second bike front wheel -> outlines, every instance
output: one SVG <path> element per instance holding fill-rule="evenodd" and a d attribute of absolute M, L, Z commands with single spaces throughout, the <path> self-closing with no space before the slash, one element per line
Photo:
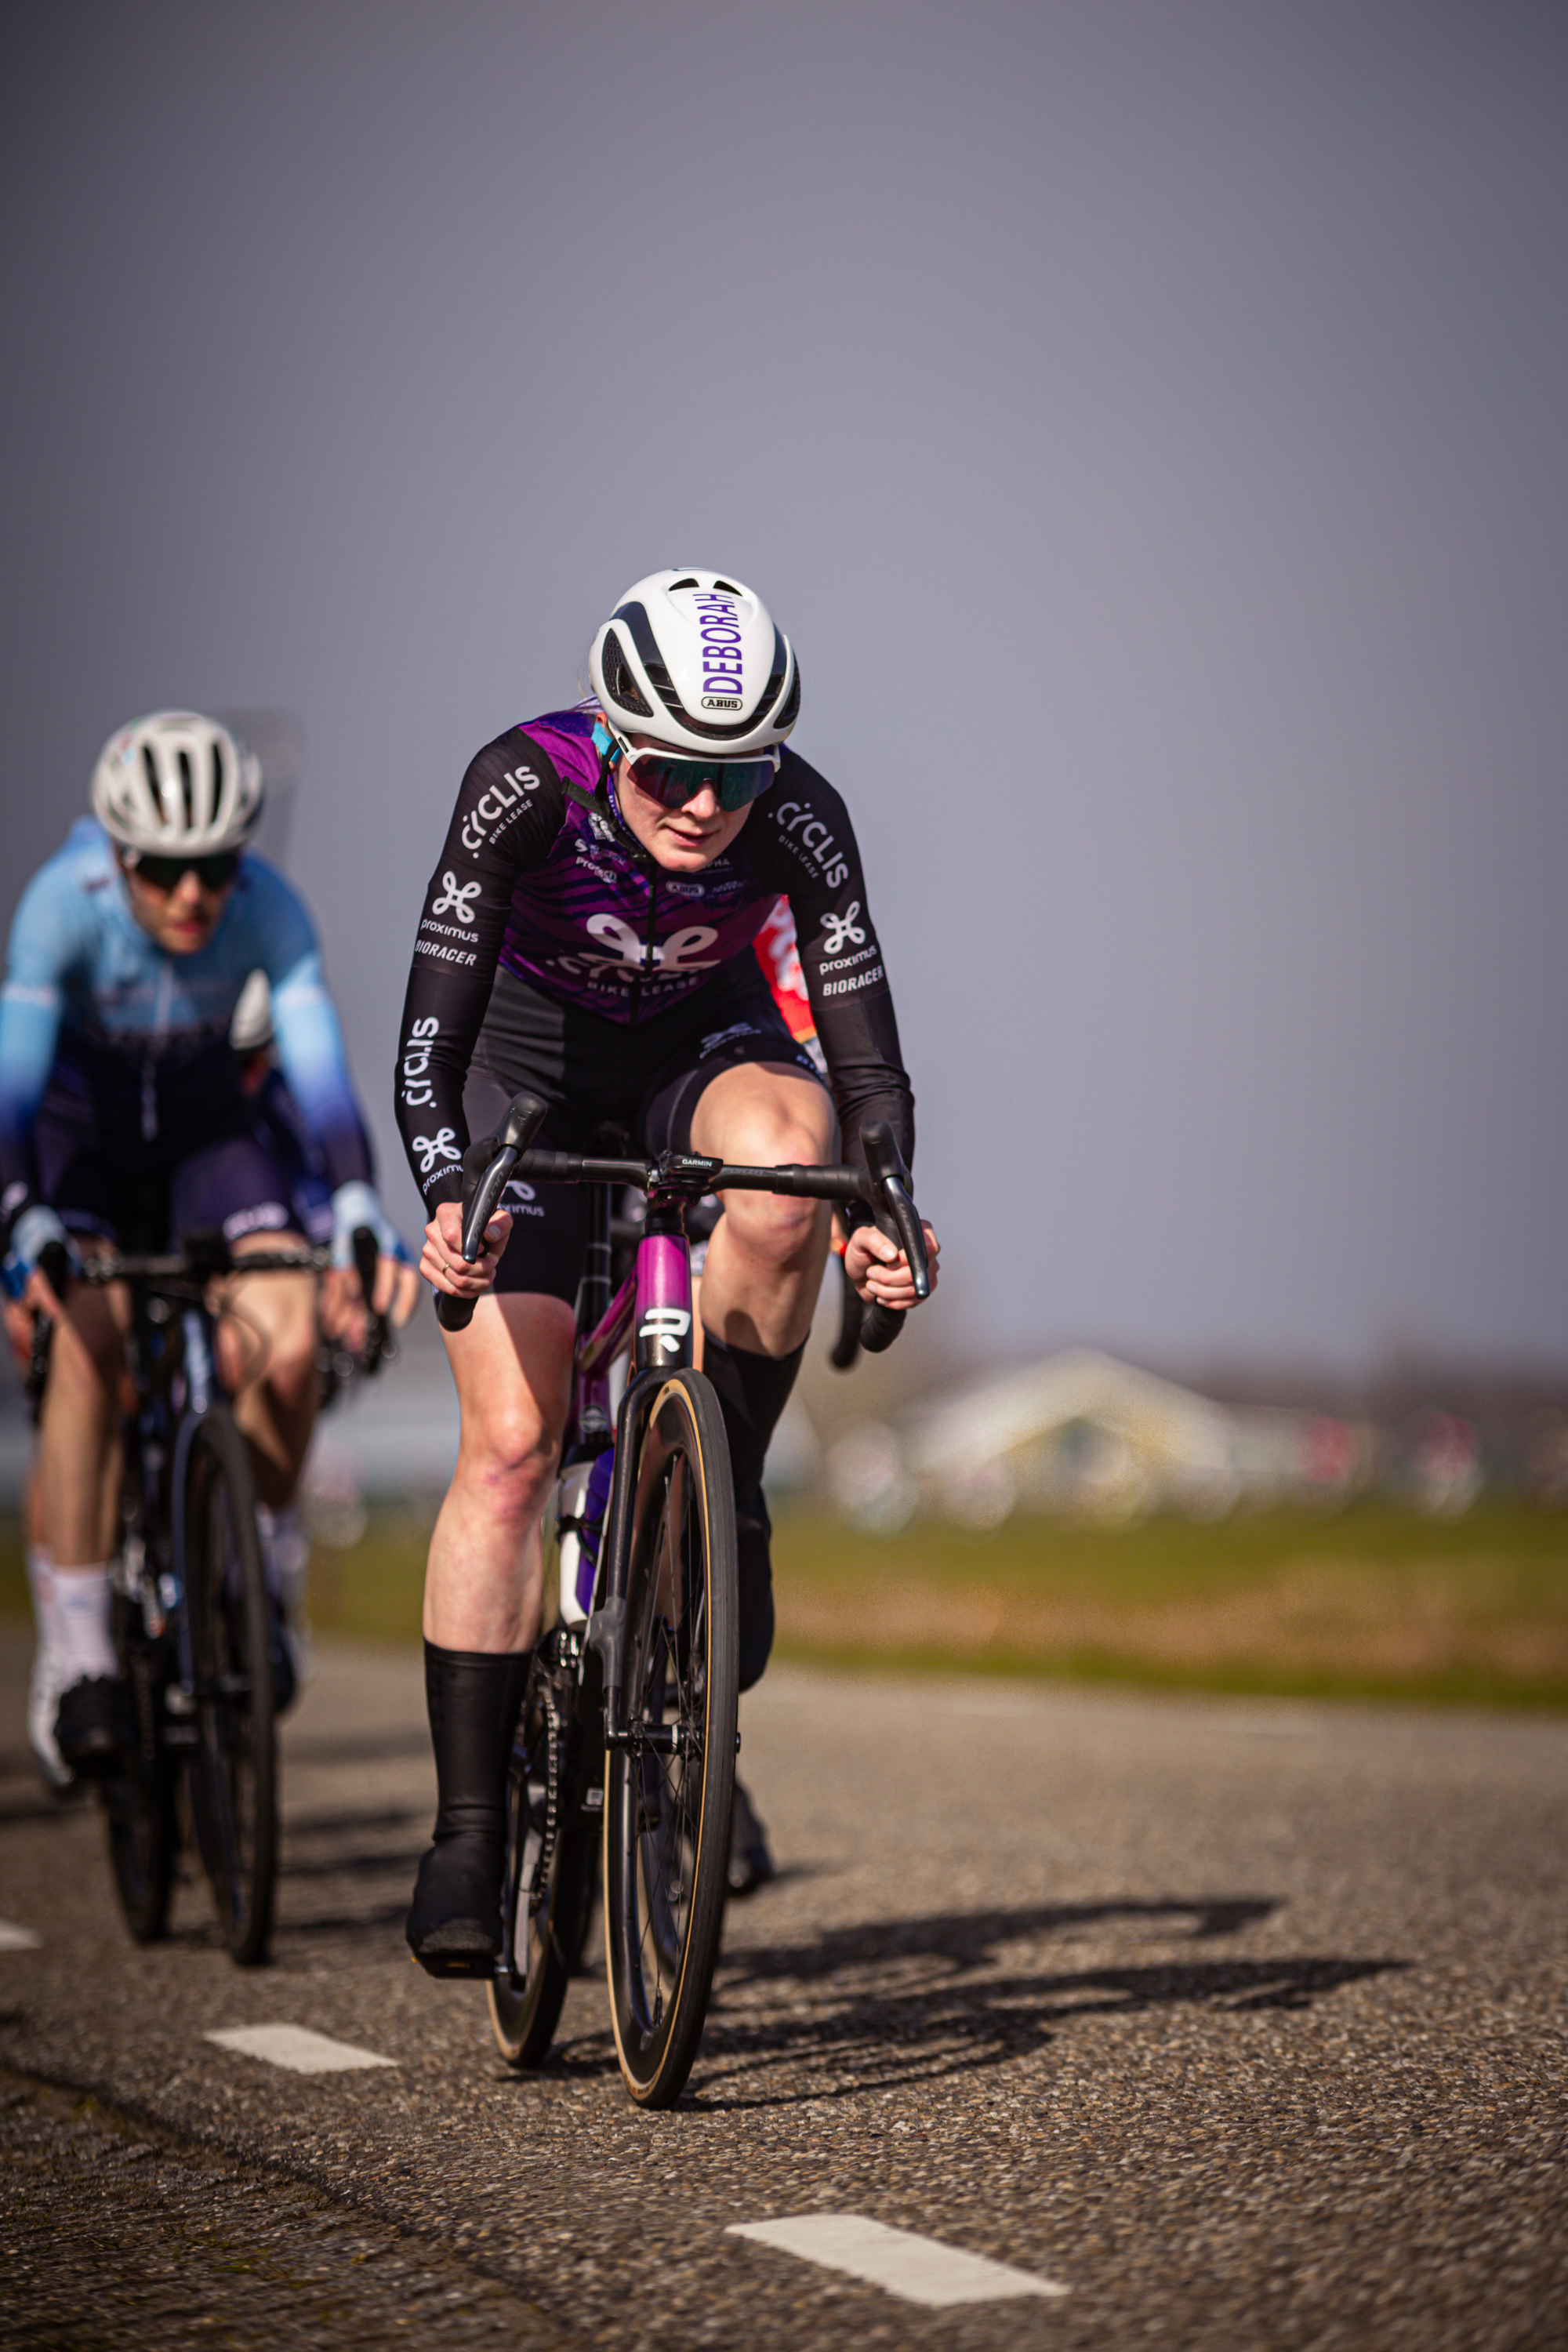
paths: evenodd
<path fill-rule="evenodd" d="M 700 2046 L 722 1927 L 733 1795 L 738 1696 L 737 1537 L 729 1458 L 718 1401 L 703 1374 L 689 1369 L 671 1376 L 652 1406 L 637 1461 L 627 1587 L 622 1712 L 630 1744 L 607 1753 L 605 1797 L 605 1943 L 613 2025 L 622 2074 L 634 2101 L 649 2109 L 669 2108 L 680 2095 Z"/>
<path fill-rule="evenodd" d="M 114 1643 L 131 1714 L 128 1741 L 117 1769 L 105 1783 L 101 1793 L 107 1818 L 111 1864 L 121 1909 L 132 1936 L 139 1942 L 155 1941 L 165 1934 L 179 1841 L 172 1764 L 159 1738 L 159 1715 L 163 1688 L 157 1647 L 146 1638 L 139 1602 L 117 1593 L 114 1605 Z"/>
<path fill-rule="evenodd" d="M 272 1924 L 277 1864 L 277 1781 L 269 1608 L 248 1457 L 243 1440 L 225 1407 L 214 1404 L 194 1427 L 186 1452 L 183 1490 L 184 1557 L 179 1565 L 189 1626 L 198 1739 L 190 1768 L 191 1800 L 199 1846 L 229 1950 L 237 1960 L 247 1965 L 265 1959 Z"/>

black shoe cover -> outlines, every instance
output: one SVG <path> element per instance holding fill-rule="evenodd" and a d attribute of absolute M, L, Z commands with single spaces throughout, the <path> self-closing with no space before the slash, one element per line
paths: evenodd
<path fill-rule="evenodd" d="M 269 1655 L 273 1690 L 274 1717 L 281 1717 L 291 1706 L 297 1695 L 297 1680 L 292 1653 L 287 1634 L 285 1617 L 281 1603 L 269 1594 L 268 1602 Z"/>
<path fill-rule="evenodd" d="M 736 1493 L 739 1690 L 747 1692 L 763 1677 L 773 1645 L 775 1620 L 771 1566 L 771 1522 L 761 1486 L 755 1484 L 748 1493 Z"/>
<path fill-rule="evenodd" d="M 406 1927 L 407 1939 L 417 1961 L 435 1976 L 490 1976 L 501 1950 L 500 1892 L 504 1867 L 503 1840 L 459 1832 L 438 1841 L 421 1860 Z"/>
<path fill-rule="evenodd" d="M 432 1848 L 421 1863 L 405 1933 L 414 1956 L 430 1973 L 441 1976 L 489 1976 L 501 1951 L 500 1895 L 504 1868 L 509 1760 L 527 1683 L 531 1654 L 457 1653 L 426 1643 L 426 1698 L 437 1777 L 438 1801 Z"/>
<path fill-rule="evenodd" d="M 747 1895 L 776 1874 L 763 1828 L 752 1805 L 747 1792 L 738 1778 L 734 1785 L 731 1832 L 728 1865 L 728 1887 L 731 1895 Z"/>
<path fill-rule="evenodd" d="M 117 1677 L 84 1677 L 68 1686 L 61 1697 L 56 1721 L 56 1738 L 62 1759 L 79 1779 L 102 1779 L 117 1767 L 129 1727 L 126 1718 L 124 1685 Z"/>

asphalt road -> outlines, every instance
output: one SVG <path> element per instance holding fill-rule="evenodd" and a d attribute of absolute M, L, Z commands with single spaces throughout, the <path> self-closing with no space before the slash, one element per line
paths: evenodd
<path fill-rule="evenodd" d="M 13 1727 L 0 1780 L 0 1919 L 40 1940 L 0 1937 L 0 2343 L 35 2346 L 423 2344 L 1017 2347 L 1539 2347 L 1568 2345 L 1567 1723 L 1240 1700 L 1190 1702 L 971 1682 L 947 1685 L 778 1673 L 744 1703 L 742 1769 L 772 1830 L 782 1877 L 731 1913 L 710 2032 L 681 2111 L 643 2118 L 621 2092 L 597 1970 L 574 1986 L 550 2064 L 515 2078 L 493 2051 L 479 1989 L 433 1984 L 407 1962 L 400 1920 L 433 1801 L 416 1659 L 330 1650 L 286 1737 L 286 1857 L 274 1966 L 239 1972 L 216 1943 L 204 1886 L 182 1885 L 170 1941 L 139 1951 L 119 1924 L 96 1813 L 47 1803 L 28 1776 L 19 1738 L 24 1648 L 0 1648 L 0 1721 Z M 931 2307 L 731 2231 L 739 2224 L 858 2214 L 1067 2290 Z M 395 2063 L 360 2071 L 297 2074 L 205 2037 L 261 2023 L 301 2026 Z"/>

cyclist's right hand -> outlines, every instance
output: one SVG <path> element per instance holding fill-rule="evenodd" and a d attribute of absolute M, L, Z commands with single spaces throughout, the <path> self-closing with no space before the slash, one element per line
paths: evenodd
<path fill-rule="evenodd" d="M 8 1251 L 0 1268 L 5 1297 L 4 1316 L 6 1336 L 19 1367 L 26 1373 L 32 1362 L 34 1320 L 40 1316 L 59 1318 L 64 1306 L 38 1263 L 45 1249 L 52 1244 L 64 1248 L 72 1275 L 80 1273 L 79 1262 L 63 1223 L 53 1210 L 37 1204 L 24 1211 L 13 1226 Z"/>
<path fill-rule="evenodd" d="M 426 1228 L 419 1271 L 437 1289 L 456 1297 L 476 1298 L 492 1285 L 511 1229 L 511 1213 L 500 1211 L 485 1227 L 485 1250 L 475 1265 L 466 1265 L 462 1255 L 463 1211 L 459 1202 L 447 1202 L 438 1204 L 435 1215 Z"/>

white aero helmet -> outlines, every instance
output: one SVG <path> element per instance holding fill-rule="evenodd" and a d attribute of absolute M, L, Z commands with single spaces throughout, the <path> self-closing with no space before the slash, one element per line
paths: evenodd
<path fill-rule="evenodd" d="M 672 568 L 645 577 L 627 590 L 593 643 L 589 666 L 594 690 L 613 726 L 691 755 L 739 759 L 784 742 L 799 715 L 799 674 L 792 647 L 756 593 L 742 583 L 709 570 Z"/>
<path fill-rule="evenodd" d="M 92 811 L 112 836 L 124 846 L 150 855 L 216 853 L 238 846 L 255 828 L 261 812 L 263 786 L 259 763 L 219 722 L 189 711 L 165 710 L 148 715 L 119 730 L 103 748 L 91 783 Z"/>

